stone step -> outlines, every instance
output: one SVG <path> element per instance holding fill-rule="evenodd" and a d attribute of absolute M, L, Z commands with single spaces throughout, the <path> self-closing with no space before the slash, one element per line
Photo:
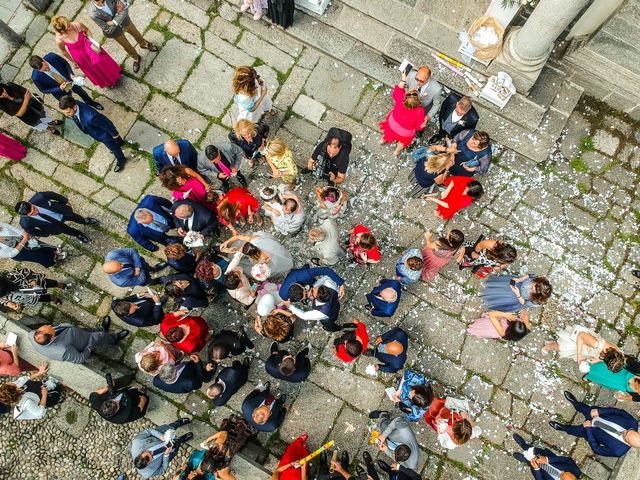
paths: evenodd
<path fill-rule="evenodd" d="M 30 329 L 22 323 L 17 322 L 0 314 L 0 338 L 5 338 L 8 332 L 14 332 L 18 337 L 19 352 L 20 358 L 35 366 L 39 365 L 43 361 L 47 361 L 49 365 L 49 374 L 59 380 L 62 384 L 86 398 L 94 391 L 105 385 L 105 379 L 106 365 L 93 356 L 85 364 L 71 364 L 67 362 L 59 362 L 46 359 L 35 350 L 28 338 Z M 238 479 L 256 479 L 269 478 L 270 473 L 261 466 L 243 456 L 241 452 L 234 456 L 231 465 Z M 154 416 L 153 402 L 151 402 L 146 417 L 155 423 L 169 423 L 177 419 L 175 406 L 172 415 Z M 125 373 L 125 370 L 118 372 L 112 366 L 108 369 L 114 373 L 114 377 Z M 194 438 L 194 444 L 199 443 L 204 438 Z M 150 396 L 155 395 L 150 390 Z"/>

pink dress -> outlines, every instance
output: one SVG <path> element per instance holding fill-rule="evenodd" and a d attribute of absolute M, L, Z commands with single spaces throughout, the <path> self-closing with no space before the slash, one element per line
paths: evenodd
<path fill-rule="evenodd" d="M 393 89 L 392 97 L 394 104 L 394 108 L 387 116 L 384 121 L 380 122 L 379 126 L 383 133 L 383 140 L 390 143 L 396 141 L 400 142 L 405 147 L 413 141 L 416 131 L 422 129 L 422 125 L 425 117 L 425 113 L 422 106 L 412 109 L 405 108 L 404 104 L 405 90 L 397 85 Z"/>
<path fill-rule="evenodd" d="M 202 183 L 195 178 L 190 177 L 183 186 L 182 186 L 177 190 L 172 191 L 173 198 L 177 200 L 187 199 L 200 204 L 209 210 L 216 211 L 216 203 L 206 201 L 206 191 Z"/>
<path fill-rule="evenodd" d="M 90 49 L 91 43 L 85 33 L 80 30 L 80 25 L 76 22 L 72 22 L 69 30 L 78 32 L 78 37 L 76 41 L 71 43 L 58 36 L 58 40 L 63 40 L 68 52 L 88 79 L 98 87 L 102 88 L 115 86 L 121 75 L 121 68 L 102 47 L 99 54 Z"/>
<path fill-rule="evenodd" d="M 11 352 L 4 350 L 0 350 L 0 376 L 16 376 L 20 374 L 21 370 L 20 366 L 15 364 Z"/>
<path fill-rule="evenodd" d="M 8 158 L 14 161 L 19 161 L 26 156 L 27 149 L 21 143 L 16 140 L 1 133 L 0 134 L 0 156 Z"/>
<path fill-rule="evenodd" d="M 424 262 L 421 277 L 422 281 L 428 283 L 436 277 L 440 270 L 456 257 L 460 250 L 433 250 L 424 246 L 422 253 Z"/>
<path fill-rule="evenodd" d="M 468 327 L 467 332 L 478 338 L 498 339 L 502 338 L 493 325 L 487 313 L 483 313 L 481 317 L 477 319 Z M 502 327 L 506 329 L 508 322 L 505 318 L 501 317 L 500 320 Z"/>

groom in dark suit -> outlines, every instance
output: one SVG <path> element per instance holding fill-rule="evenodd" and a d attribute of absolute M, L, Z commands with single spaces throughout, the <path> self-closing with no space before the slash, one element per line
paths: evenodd
<path fill-rule="evenodd" d="M 445 137 L 452 138 L 462 131 L 475 128 L 479 120 L 479 116 L 469 97 L 460 95 L 456 93 L 452 93 L 443 101 L 439 114 L 439 132 L 430 139 L 428 143 L 434 143 Z"/>
<path fill-rule="evenodd" d="M 116 164 L 113 171 L 118 172 L 123 169 L 126 162 L 126 158 L 121 147 L 124 142 L 113 123 L 104 115 L 98 112 L 90 106 L 82 102 L 76 102 L 74 98 L 70 96 L 64 96 L 59 102 L 59 107 L 67 117 L 71 118 L 82 131 L 96 140 L 102 143 L 109 149 L 116 159 Z"/>
<path fill-rule="evenodd" d="M 98 110 L 102 110 L 105 108 L 99 103 L 94 101 L 88 93 L 81 87 L 73 84 L 72 78 L 74 73 L 69 63 L 62 57 L 49 51 L 43 58 L 34 54 L 29 61 L 30 66 L 34 69 L 31 77 L 33 82 L 40 91 L 44 94 L 50 94 L 59 100 L 64 96 L 72 95 L 72 92 L 78 95 L 85 103 Z"/>

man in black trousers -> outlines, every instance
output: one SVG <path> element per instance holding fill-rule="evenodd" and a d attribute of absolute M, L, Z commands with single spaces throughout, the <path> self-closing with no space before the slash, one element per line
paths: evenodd
<path fill-rule="evenodd" d="M 100 416 L 109 422 L 117 424 L 123 424 L 135 421 L 145 416 L 149 400 L 144 388 L 140 390 L 126 386 L 131 378 L 124 377 L 117 379 L 117 383 L 112 379 L 111 374 L 106 374 L 107 385 L 90 394 L 89 400 L 92 408 L 98 412 Z M 117 384 L 121 385 L 119 388 Z"/>
<path fill-rule="evenodd" d="M 53 235 L 65 234 L 76 238 L 83 243 L 89 243 L 90 239 L 77 229 L 66 225 L 67 221 L 81 224 L 94 225 L 100 223 L 97 219 L 90 217 L 84 217 L 74 212 L 68 198 L 58 193 L 46 191 L 37 193 L 28 201 L 21 201 L 16 204 L 15 210 L 20 216 L 20 226 L 30 235 L 36 237 L 45 237 Z"/>
<path fill-rule="evenodd" d="M 265 369 L 268 374 L 274 378 L 294 383 L 298 383 L 303 381 L 309 376 L 311 369 L 310 359 L 308 358 L 309 350 L 308 346 L 301 350 L 295 357 L 287 350 L 280 350 L 277 343 L 273 342 L 271 346 L 271 354 L 265 363 Z"/>
<path fill-rule="evenodd" d="M 250 360 L 247 356 L 242 363 L 235 359 L 230 367 L 226 367 L 220 371 L 214 383 L 209 386 L 206 391 L 206 395 L 211 399 L 213 404 L 218 407 L 225 405 L 233 395 L 239 391 L 246 383 L 248 379 L 248 374 L 250 366 Z"/>

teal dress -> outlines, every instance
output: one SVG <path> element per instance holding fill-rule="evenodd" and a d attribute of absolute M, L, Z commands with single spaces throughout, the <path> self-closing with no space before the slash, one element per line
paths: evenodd
<path fill-rule="evenodd" d="M 184 471 L 180 473 L 179 480 L 186 480 L 189 473 L 194 470 L 198 468 L 204 459 L 207 451 L 201 450 L 194 450 L 189 459 L 187 463 L 187 467 Z M 206 480 L 215 480 L 215 474 L 208 472 L 204 475 Z"/>
<path fill-rule="evenodd" d="M 602 386 L 614 390 L 630 393 L 634 399 L 637 397 L 637 393 L 629 387 L 629 381 L 636 376 L 625 368 L 624 368 L 619 372 L 615 373 L 611 371 L 606 367 L 605 363 L 601 361 L 591 365 L 589 373 L 585 375 L 585 379 Z"/>

